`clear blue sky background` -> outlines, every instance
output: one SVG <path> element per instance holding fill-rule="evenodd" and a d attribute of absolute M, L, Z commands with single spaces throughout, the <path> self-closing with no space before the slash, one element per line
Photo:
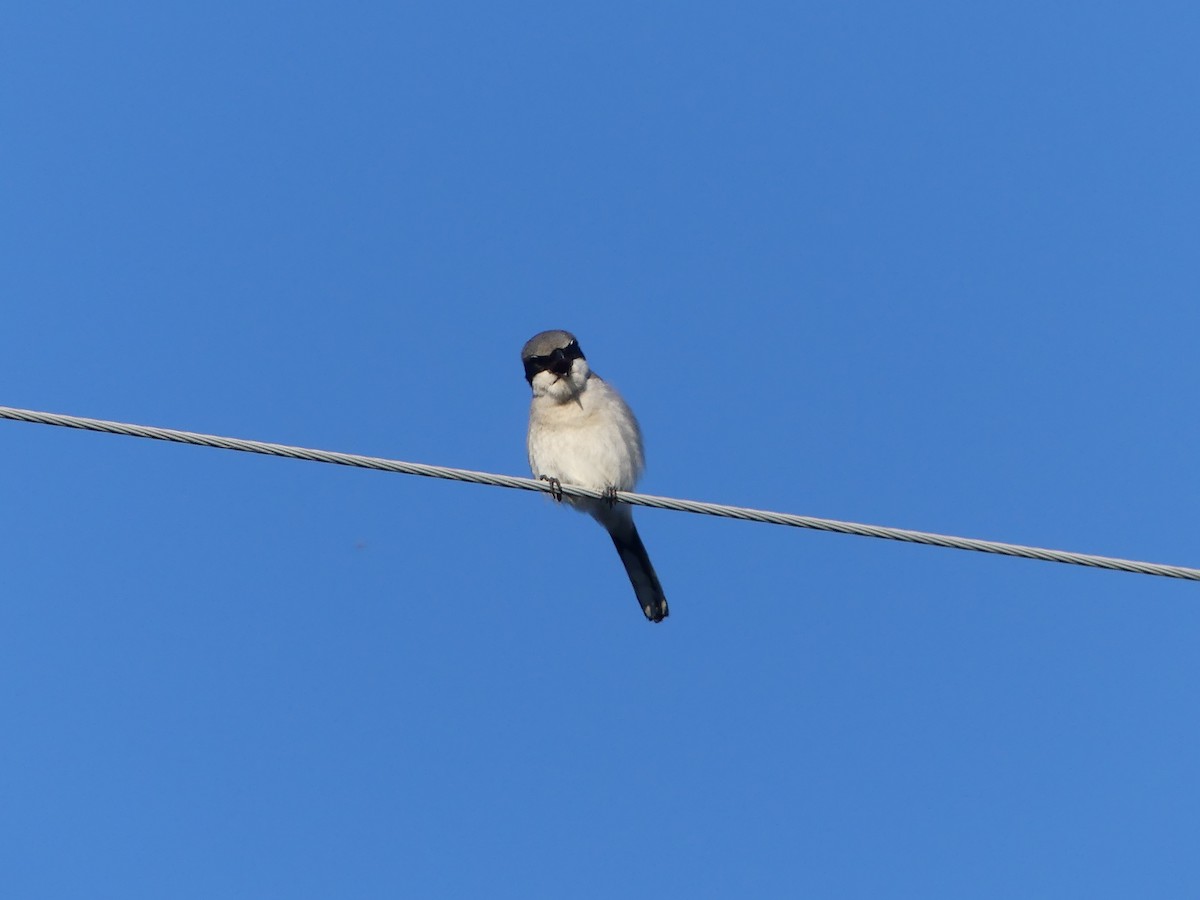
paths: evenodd
<path fill-rule="evenodd" d="M 14 4 L 0 35 L 2 404 L 525 475 L 522 343 L 539 329 L 566 327 L 639 413 L 648 441 L 647 492 L 1199 566 L 1196 386 L 1200 324 L 1200 14 L 1195 3 L 168 4 Z M 645 623 L 606 536 L 590 521 L 532 494 L 0 422 L 0 843 L 8 897 L 1196 897 L 1200 891 L 1200 585 L 646 510 L 637 516 L 672 605 L 665 625 Z"/>

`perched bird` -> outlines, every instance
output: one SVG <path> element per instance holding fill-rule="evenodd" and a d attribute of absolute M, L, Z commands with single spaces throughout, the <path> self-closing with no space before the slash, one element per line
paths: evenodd
<path fill-rule="evenodd" d="M 607 529 L 629 577 L 646 618 L 658 623 L 668 616 L 668 602 L 634 523 L 631 506 L 603 499 L 564 497 L 557 489 L 564 483 L 612 493 L 632 490 L 645 467 L 641 431 L 631 410 L 616 390 L 592 371 L 575 337 L 567 331 L 553 330 L 537 334 L 524 345 L 522 353 L 526 379 L 533 390 L 527 441 L 530 465 L 535 477 L 552 483 L 555 499 L 564 499 L 577 510 L 588 513 Z"/>

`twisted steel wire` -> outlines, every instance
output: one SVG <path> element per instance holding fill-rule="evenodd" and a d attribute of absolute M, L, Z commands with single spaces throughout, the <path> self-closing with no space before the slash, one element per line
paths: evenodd
<path fill-rule="evenodd" d="M 849 522 L 629 492 L 617 492 L 615 500 L 632 505 L 862 536 L 1134 573 L 1200 581 L 1199 569 L 889 527 Z M 148 426 L 0 406 L 0 419 L 5 419 L 137 437 L 390 472 L 548 493 L 556 489 L 547 483 L 528 478 L 461 469 Z M 569 496 L 604 498 L 603 492 L 563 483 L 561 493 Z"/>

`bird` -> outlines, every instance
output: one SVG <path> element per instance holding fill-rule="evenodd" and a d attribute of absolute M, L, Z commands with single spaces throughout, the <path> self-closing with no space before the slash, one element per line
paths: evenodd
<path fill-rule="evenodd" d="M 632 491 L 645 468 L 642 432 L 633 412 L 615 388 L 592 371 L 574 334 L 560 329 L 539 332 L 526 342 L 521 353 L 526 379 L 532 391 L 527 441 L 529 462 L 534 477 L 550 483 L 552 496 L 591 516 L 607 530 L 625 568 L 646 619 L 659 623 L 669 615 L 666 596 L 633 520 L 632 507 L 614 502 L 616 491 Z M 562 496 L 561 484 L 580 486 L 607 493 L 606 499 Z"/>

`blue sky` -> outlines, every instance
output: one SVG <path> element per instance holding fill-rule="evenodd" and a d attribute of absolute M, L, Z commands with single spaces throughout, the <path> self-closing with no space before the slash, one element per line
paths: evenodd
<path fill-rule="evenodd" d="M 539 330 L 566 327 L 638 412 L 648 441 L 645 492 L 1197 566 L 1196 400 L 1200 216 L 1200 14 L 1194 4 L 363 4 L 25 4 L 7 11 L 0 41 L 2 404 L 525 475 L 522 342 Z M 533 494 L 0 422 L 0 838 L 12 897 L 772 896 L 1193 897 L 1198 892 L 1200 585 L 647 510 L 636 513 L 673 611 L 661 627 L 645 623 L 606 536 L 591 522 Z"/>

